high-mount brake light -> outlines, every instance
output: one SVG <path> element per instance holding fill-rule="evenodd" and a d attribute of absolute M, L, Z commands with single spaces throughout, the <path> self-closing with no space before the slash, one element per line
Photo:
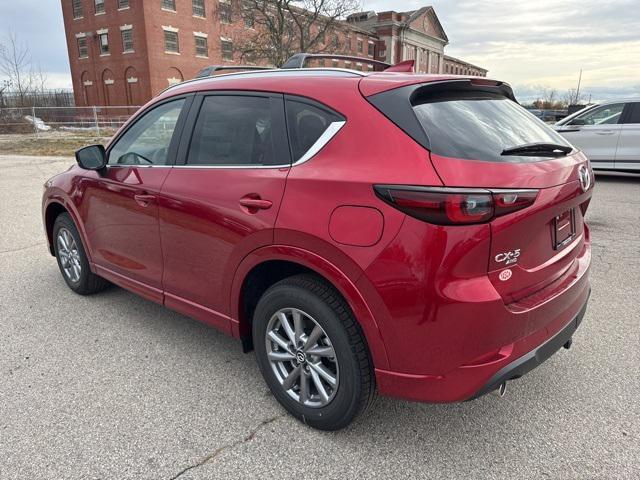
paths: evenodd
<path fill-rule="evenodd" d="M 538 191 L 534 190 L 477 189 L 394 185 L 374 185 L 375 194 L 389 204 L 408 215 L 426 222 L 441 225 L 459 225 L 485 223 L 496 217 L 517 211 L 532 205 L 537 197 Z"/>

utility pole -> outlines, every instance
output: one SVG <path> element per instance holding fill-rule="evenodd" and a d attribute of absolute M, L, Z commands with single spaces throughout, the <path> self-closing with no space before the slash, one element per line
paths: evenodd
<path fill-rule="evenodd" d="M 577 88 L 576 90 L 576 94 L 574 102 L 574 104 L 577 104 L 579 100 L 580 89 L 581 83 L 582 71 L 582 67 L 580 70 Z"/>

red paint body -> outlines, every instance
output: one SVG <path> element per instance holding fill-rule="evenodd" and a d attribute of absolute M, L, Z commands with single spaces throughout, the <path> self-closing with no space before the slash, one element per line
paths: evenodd
<path fill-rule="evenodd" d="M 308 96 L 345 116 L 346 124 L 325 147 L 308 162 L 285 168 L 109 168 L 103 174 L 74 167 L 48 182 L 42 205 L 51 245 L 51 206 L 60 204 L 71 213 L 80 231 L 94 271 L 117 284 L 240 338 L 251 330 L 241 308 L 244 279 L 253 269 L 267 260 L 284 260 L 308 268 L 331 282 L 347 300 L 366 337 L 381 393 L 422 401 L 445 402 L 469 399 L 501 368 L 546 341 L 576 316 L 589 295 L 588 275 L 590 259 L 589 230 L 582 219 L 593 190 L 581 191 L 576 170 L 589 161 L 581 154 L 529 163 L 494 163 L 439 157 L 419 145 L 368 102 L 365 96 L 406 85 L 444 80 L 448 77 L 395 73 L 347 77 L 240 75 L 188 83 L 172 88 L 151 103 L 176 95 L 213 90 L 248 90 Z M 410 217 L 376 197 L 373 184 L 539 189 L 534 205 L 483 224 L 460 226 L 438 226 Z M 577 235 L 568 247 L 555 252 L 550 239 L 553 218 L 574 207 Z M 493 260 L 497 254 L 516 249 L 522 252 L 508 282 L 498 278 L 504 267 Z M 272 206 L 258 210 L 240 203 L 243 198 L 269 200 Z M 136 195 L 151 195 L 150 202 L 140 202 Z"/>

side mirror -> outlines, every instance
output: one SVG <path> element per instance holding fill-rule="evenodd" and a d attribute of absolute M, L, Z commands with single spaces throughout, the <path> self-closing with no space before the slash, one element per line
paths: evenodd
<path fill-rule="evenodd" d="M 104 169 L 107 163 L 107 159 L 105 149 L 103 145 L 94 145 L 85 147 L 75 152 L 76 161 L 81 168 L 89 170 L 100 170 Z"/>

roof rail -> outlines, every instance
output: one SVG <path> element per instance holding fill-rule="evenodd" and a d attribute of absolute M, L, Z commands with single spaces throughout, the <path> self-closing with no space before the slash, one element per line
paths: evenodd
<path fill-rule="evenodd" d="M 347 61 L 352 61 L 370 64 L 383 70 L 393 66 L 388 63 L 368 58 L 347 55 L 325 54 L 298 53 L 290 57 L 281 67 L 283 69 L 292 69 L 303 68 L 307 60 L 312 59 L 331 59 Z"/>
<path fill-rule="evenodd" d="M 273 70 L 274 67 L 259 66 L 251 65 L 212 65 L 204 68 L 199 71 L 194 78 L 204 78 L 209 76 L 213 76 L 216 72 L 228 70 L 235 70 L 239 71 L 250 70 Z"/>

